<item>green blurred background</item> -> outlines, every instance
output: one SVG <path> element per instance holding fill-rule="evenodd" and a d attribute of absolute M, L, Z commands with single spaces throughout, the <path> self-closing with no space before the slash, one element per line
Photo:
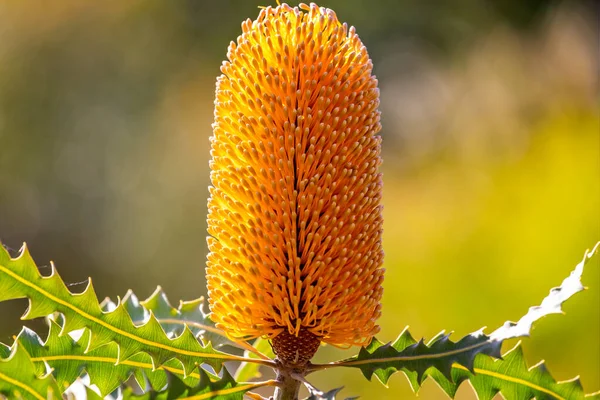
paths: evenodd
<path fill-rule="evenodd" d="M 518 318 L 562 280 L 600 236 L 600 129 L 598 111 L 598 9 L 594 2 L 460 0 L 449 2 L 337 0 L 320 3 L 335 10 L 340 19 L 354 25 L 370 52 L 380 84 L 383 131 L 386 274 L 381 340 L 391 340 L 408 324 L 414 336 L 430 337 L 442 329 L 454 330 L 456 338 L 486 325 L 493 329 L 506 320 Z M 240 21 L 257 16 L 259 1 L 120 1 L 86 2 L 72 0 L 57 2 L 2 2 L 0 15 L 0 240 L 16 251 L 25 240 L 41 267 L 53 260 L 66 282 L 80 282 L 92 275 L 98 296 L 117 297 L 131 288 L 143 299 L 160 283 L 174 303 L 206 294 L 204 275 L 209 148 L 215 79 L 229 43 L 241 33 Z M 591 288 L 565 305 L 567 316 L 552 316 L 540 322 L 524 346 L 530 365 L 544 358 L 555 379 L 564 380 L 579 374 L 588 393 L 600 389 L 600 257 L 595 258 L 583 280 Z M 368 384 L 357 370 L 322 372 L 311 377 L 323 390 L 345 385 L 344 395 L 372 399 L 414 398 L 402 373 L 393 376 L 388 390 L 377 383 Z M 0 304 L 0 342 L 10 342 L 22 324 L 18 319 L 27 306 L 25 300 Z M 421 399 L 442 399 L 446 396 L 430 382 L 421 390 Z M 330 361 L 347 353 L 322 347 L 316 360 Z M 462 386 L 459 399 L 475 398 L 467 385 Z M 25 323 L 43 332 L 41 322 Z"/>

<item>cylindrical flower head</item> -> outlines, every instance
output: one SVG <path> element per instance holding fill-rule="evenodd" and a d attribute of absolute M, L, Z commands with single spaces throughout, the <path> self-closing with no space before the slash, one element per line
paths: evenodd
<path fill-rule="evenodd" d="M 212 184 L 208 206 L 209 252 L 206 271 L 212 320 L 231 337 L 246 339 L 262 336 L 271 338 L 278 357 L 302 364 L 312 357 L 320 341 L 338 346 L 365 345 L 379 329 L 375 322 L 380 315 L 383 276 L 381 178 L 379 92 L 367 51 L 354 30 L 340 23 L 332 10 L 311 5 L 294 8 L 284 4 L 263 9 L 256 21 L 247 20 L 242 25 L 243 33 L 230 46 L 217 83 L 210 168 Z"/>

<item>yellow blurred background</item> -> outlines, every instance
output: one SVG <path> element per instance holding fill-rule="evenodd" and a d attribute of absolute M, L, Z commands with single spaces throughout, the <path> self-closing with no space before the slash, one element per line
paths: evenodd
<path fill-rule="evenodd" d="M 414 337 L 431 337 L 442 329 L 455 332 L 455 339 L 487 325 L 491 331 L 508 319 L 516 320 L 564 279 L 589 247 L 600 238 L 600 131 L 598 79 L 597 6 L 593 1 L 504 1 L 465 0 L 450 2 L 336 0 L 319 4 L 334 9 L 340 19 L 354 25 L 370 52 L 380 84 L 383 132 L 386 275 L 381 340 L 390 341 L 408 324 Z M 92 275 L 98 296 L 121 296 L 130 288 L 143 299 L 160 283 L 174 303 L 206 294 L 204 275 L 209 148 L 215 79 L 229 43 L 241 33 L 240 21 L 257 16 L 260 1 L 122 1 L 86 2 L 66 0 L 59 2 L 2 2 L 0 13 L 0 240 L 15 251 L 26 241 L 37 263 L 45 267 L 52 259 L 66 282 L 81 282 Z M 555 379 L 566 380 L 579 374 L 587 392 L 600 390 L 600 257 L 596 257 L 585 273 L 584 284 L 591 288 L 565 304 L 566 316 L 550 316 L 539 323 L 523 345 L 530 366 L 544 358 Z M 357 369 L 316 373 L 310 380 L 323 390 L 345 385 L 342 395 L 373 399 L 402 399 L 415 397 L 401 373 L 390 379 L 390 388 L 364 380 Z M 0 341 L 10 343 L 22 324 L 18 319 L 27 306 L 25 300 L 0 304 Z M 325 362 L 351 354 L 326 347 L 319 351 L 316 361 Z M 420 392 L 420 399 L 442 399 L 446 396 L 429 381 Z M 469 386 L 462 386 L 458 399 L 475 398 Z M 26 321 L 28 326 L 44 331 L 41 321 Z"/>

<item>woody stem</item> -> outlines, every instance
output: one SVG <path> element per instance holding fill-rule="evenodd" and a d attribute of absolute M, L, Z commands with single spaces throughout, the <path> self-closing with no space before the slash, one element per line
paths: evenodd
<path fill-rule="evenodd" d="M 299 395 L 299 391 L 301 382 L 292 377 L 290 373 L 289 369 L 284 367 L 277 370 L 277 377 L 276 379 L 280 384 L 276 387 L 274 395 L 274 400 L 297 400 Z"/>

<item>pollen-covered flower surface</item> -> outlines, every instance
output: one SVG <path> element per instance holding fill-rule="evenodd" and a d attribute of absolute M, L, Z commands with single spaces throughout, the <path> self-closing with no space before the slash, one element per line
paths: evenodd
<path fill-rule="evenodd" d="M 380 150 L 379 93 L 368 53 L 353 29 L 339 22 L 333 11 L 313 5 L 294 8 L 284 4 L 275 8 L 265 7 L 255 21 L 248 20 L 242 24 L 243 33 L 229 48 L 216 89 L 214 133 L 212 138 L 211 187 L 208 208 L 209 254 L 206 269 L 212 320 L 232 337 L 247 339 L 262 336 L 277 338 L 316 337 L 320 341 L 339 346 L 364 345 L 379 331 L 376 321 L 380 314 L 383 274 L 381 197 Z"/>

